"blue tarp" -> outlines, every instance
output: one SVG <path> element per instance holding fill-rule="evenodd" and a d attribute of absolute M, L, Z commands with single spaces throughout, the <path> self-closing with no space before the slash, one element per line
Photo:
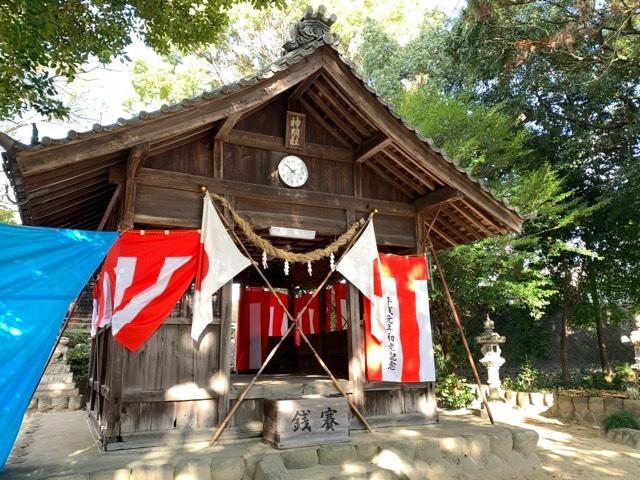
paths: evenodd
<path fill-rule="evenodd" d="M 98 266 L 117 237 L 116 232 L 93 232 L 76 230 L 15 226 L 0 224 L 0 470 L 2 470 L 17 435 L 21 421 L 54 343 L 68 308 Z"/>

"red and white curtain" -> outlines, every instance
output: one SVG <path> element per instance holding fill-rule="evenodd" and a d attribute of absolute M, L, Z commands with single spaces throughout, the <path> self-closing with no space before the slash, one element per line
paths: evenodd
<path fill-rule="evenodd" d="M 435 370 L 428 299 L 427 265 L 424 256 L 403 256 L 379 254 L 379 265 L 374 268 L 380 272 L 376 282 L 374 302 L 364 297 L 364 304 L 366 339 L 366 356 L 367 378 L 372 381 L 411 382 L 435 381 Z M 371 333 L 383 331 L 381 337 Z"/>
<path fill-rule="evenodd" d="M 237 371 L 259 369 L 267 355 L 267 344 L 269 336 L 282 336 L 288 327 L 288 319 L 283 309 L 270 291 L 260 287 L 247 287 L 240 290 L 237 328 L 236 333 L 236 361 L 235 365 Z M 284 305 L 288 306 L 288 294 L 277 292 L 278 296 Z"/>
<path fill-rule="evenodd" d="M 347 284 L 343 282 L 335 282 L 326 289 L 326 309 L 324 323 L 324 331 L 328 332 L 333 331 L 347 330 L 348 317 L 347 298 L 346 294 L 347 290 Z M 334 322 L 332 319 L 332 313 L 335 320 Z"/>
<path fill-rule="evenodd" d="M 95 307 L 92 322 L 92 332 L 111 323 L 112 335 L 130 351 L 135 351 L 151 336 L 187 289 L 194 276 L 198 259 L 199 235 L 196 230 L 175 230 L 169 231 L 142 230 L 124 232 L 109 250 L 94 289 Z"/>
<path fill-rule="evenodd" d="M 306 335 L 315 334 L 320 333 L 320 313 L 318 296 L 316 295 L 302 315 L 300 322 L 300 330 Z M 304 293 L 295 298 L 294 309 L 294 317 L 297 317 L 297 315 L 307 303 L 312 293 Z"/>

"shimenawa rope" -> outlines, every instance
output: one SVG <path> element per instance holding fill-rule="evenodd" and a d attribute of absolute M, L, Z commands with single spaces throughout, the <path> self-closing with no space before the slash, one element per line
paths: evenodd
<path fill-rule="evenodd" d="M 346 231 L 330 244 L 323 248 L 321 248 L 305 253 L 300 253 L 292 252 L 279 248 L 260 236 L 254 231 L 252 226 L 243 218 L 238 213 L 225 198 L 211 192 L 207 192 L 209 198 L 217 201 L 230 212 L 233 219 L 248 240 L 255 246 L 263 250 L 271 257 L 282 259 L 290 263 L 305 263 L 320 260 L 327 257 L 336 252 L 342 247 L 346 245 L 357 233 L 361 226 L 365 224 L 366 219 L 360 219 L 352 224 Z"/>

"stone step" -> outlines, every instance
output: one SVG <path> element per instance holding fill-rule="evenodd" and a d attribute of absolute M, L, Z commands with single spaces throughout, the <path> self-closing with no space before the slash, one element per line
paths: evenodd
<path fill-rule="evenodd" d="M 77 393 L 71 395 L 51 397 L 52 396 L 46 396 L 34 397 L 29 404 L 27 412 L 36 412 L 34 411 L 42 412 L 68 410 L 78 410 L 83 408 L 83 396 L 78 394 Z"/>
<path fill-rule="evenodd" d="M 51 362 L 47 367 L 45 374 L 48 373 L 66 373 L 70 372 L 70 368 L 68 364 L 61 362 Z"/>
<path fill-rule="evenodd" d="M 39 385 L 33 397 L 48 396 L 52 397 L 69 396 L 78 394 L 78 390 L 73 383 L 71 384 L 61 384 Z"/>
<path fill-rule="evenodd" d="M 129 466 L 124 462 L 107 470 L 90 466 L 84 471 L 77 469 L 73 476 L 51 477 L 60 480 L 131 480 L 148 479 L 183 480 L 187 479 L 210 480 L 287 480 L 310 479 L 315 480 L 360 479 L 372 480 L 452 478 L 482 480 L 502 480 L 518 478 L 532 478 L 541 472 L 541 465 L 536 453 L 538 435 L 535 431 L 514 427 L 467 427 L 457 424 L 436 430 L 408 428 L 409 435 L 389 430 L 387 435 L 381 432 L 360 435 L 347 443 L 281 450 L 265 450 L 264 445 L 253 445 L 249 448 L 226 446 L 214 453 L 207 451 L 189 458 L 168 455 L 157 462 L 150 461 Z"/>
<path fill-rule="evenodd" d="M 70 371 L 66 372 L 55 372 L 45 371 L 42 377 L 40 384 L 47 384 L 62 383 L 69 384 L 73 383 L 73 376 Z"/>

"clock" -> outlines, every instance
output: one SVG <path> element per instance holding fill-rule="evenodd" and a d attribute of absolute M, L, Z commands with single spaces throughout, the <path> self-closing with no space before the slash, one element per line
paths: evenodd
<path fill-rule="evenodd" d="M 301 187 L 308 181 L 308 170 L 306 165 L 302 159 L 296 156 L 291 155 L 283 158 L 278 165 L 278 174 L 282 182 L 289 187 Z"/>

